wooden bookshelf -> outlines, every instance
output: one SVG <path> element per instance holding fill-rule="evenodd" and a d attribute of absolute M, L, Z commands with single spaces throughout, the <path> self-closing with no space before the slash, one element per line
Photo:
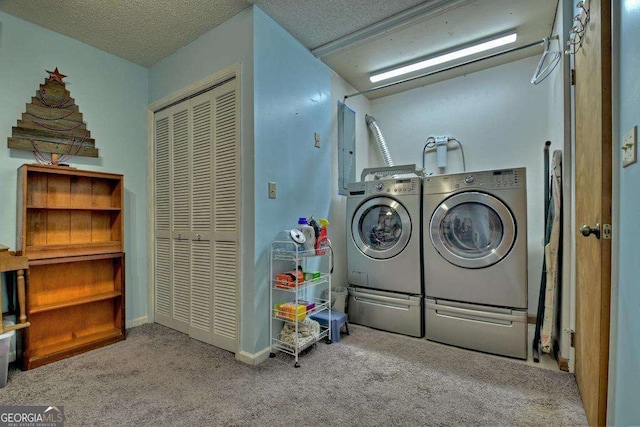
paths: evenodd
<path fill-rule="evenodd" d="M 38 165 L 24 165 L 19 169 L 18 182 L 18 192 L 20 217 L 17 240 L 19 252 L 31 259 L 101 253 L 123 252 L 124 230 L 124 191 L 122 175 L 77 170 L 69 168 Z"/>
<path fill-rule="evenodd" d="M 18 190 L 19 211 L 17 245 L 22 255 L 29 257 L 29 285 L 27 291 L 27 313 L 32 326 L 25 334 L 25 351 L 22 368 L 29 369 L 124 339 L 124 314 L 125 266 L 123 249 L 124 237 L 124 188 L 122 175 L 76 170 L 71 168 L 36 165 L 24 165 L 19 169 Z"/>

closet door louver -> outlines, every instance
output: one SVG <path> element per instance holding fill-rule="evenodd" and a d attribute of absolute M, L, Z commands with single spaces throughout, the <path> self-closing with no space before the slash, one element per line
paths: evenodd
<path fill-rule="evenodd" d="M 172 217 L 172 239 L 173 243 L 172 260 L 173 282 L 172 292 L 173 302 L 173 317 L 177 324 L 177 329 L 183 332 L 189 332 L 190 316 L 190 274 L 191 270 L 190 237 L 191 226 L 190 215 L 190 144 L 190 115 L 187 106 L 178 105 L 172 109 L 172 159 L 172 201 L 171 205 Z"/>
<path fill-rule="evenodd" d="M 192 198 L 191 211 L 192 229 L 191 302 L 191 318 L 189 335 L 194 338 L 212 344 L 213 303 L 212 296 L 213 281 L 212 268 L 212 250 L 211 239 L 213 195 L 212 170 L 213 150 L 212 139 L 212 122 L 211 93 L 206 93 L 191 100 L 193 132 L 192 139 Z"/>
<path fill-rule="evenodd" d="M 155 115 L 155 207 L 156 241 L 155 254 L 156 322 L 187 333 L 192 337 L 235 352 L 237 348 L 239 252 L 239 191 L 240 177 L 237 87 L 235 79 Z"/>
<path fill-rule="evenodd" d="M 236 347 L 237 333 L 237 293 L 239 277 L 239 256 L 238 252 L 240 211 L 239 207 L 240 169 L 239 142 L 236 81 L 234 80 L 214 90 L 215 108 L 214 147 L 214 266 L 214 345 L 230 350 Z"/>
<path fill-rule="evenodd" d="M 154 143 L 155 161 L 154 175 L 155 179 L 155 284 L 155 320 L 162 324 L 173 327 L 172 304 L 171 244 L 171 226 L 170 222 L 171 210 L 171 167 L 170 118 L 169 113 L 166 111 L 155 115 L 155 139 Z"/>

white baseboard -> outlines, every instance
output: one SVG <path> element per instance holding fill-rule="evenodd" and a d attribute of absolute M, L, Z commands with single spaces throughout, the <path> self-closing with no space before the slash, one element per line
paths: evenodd
<path fill-rule="evenodd" d="M 125 321 L 125 328 L 127 329 L 142 325 L 148 323 L 149 323 L 148 318 L 147 316 L 143 316 L 135 319 Z"/>
<path fill-rule="evenodd" d="M 266 360 L 269 356 L 270 351 L 270 347 L 268 347 L 257 353 L 250 353 L 243 351 L 237 352 L 235 355 L 236 359 L 244 363 L 251 365 L 257 365 L 261 363 Z"/>

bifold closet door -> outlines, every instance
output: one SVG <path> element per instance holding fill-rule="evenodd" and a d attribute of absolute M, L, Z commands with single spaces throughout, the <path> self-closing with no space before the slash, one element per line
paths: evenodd
<path fill-rule="evenodd" d="M 186 333 L 196 339 L 233 351 L 237 350 L 237 320 L 239 216 L 239 185 L 240 173 L 238 128 L 239 118 L 236 81 L 232 80 L 209 91 L 155 114 L 155 213 L 156 237 L 155 282 L 156 322 Z"/>

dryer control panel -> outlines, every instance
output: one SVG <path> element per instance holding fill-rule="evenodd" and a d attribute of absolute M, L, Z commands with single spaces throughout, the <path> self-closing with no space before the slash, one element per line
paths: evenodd
<path fill-rule="evenodd" d="M 422 179 L 417 177 L 412 178 L 394 179 L 385 179 L 381 180 L 352 183 L 347 186 L 347 189 L 349 196 L 364 196 L 379 195 L 383 194 L 396 196 L 420 194 L 422 185 Z"/>
<path fill-rule="evenodd" d="M 383 194 L 398 196 L 416 194 L 420 194 L 421 188 L 421 178 L 407 178 L 405 179 L 390 179 L 366 182 L 366 195 Z"/>
<path fill-rule="evenodd" d="M 521 188 L 525 186 L 525 181 L 524 177 L 525 171 L 525 168 L 509 169 L 489 171 L 469 172 L 457 174 L 435 176 L 426 178 L 424 182 L 424 194 L 433 194 L 443 192 L 450 192 L 467 189 L 483 189 L 492 190 Z"/>

